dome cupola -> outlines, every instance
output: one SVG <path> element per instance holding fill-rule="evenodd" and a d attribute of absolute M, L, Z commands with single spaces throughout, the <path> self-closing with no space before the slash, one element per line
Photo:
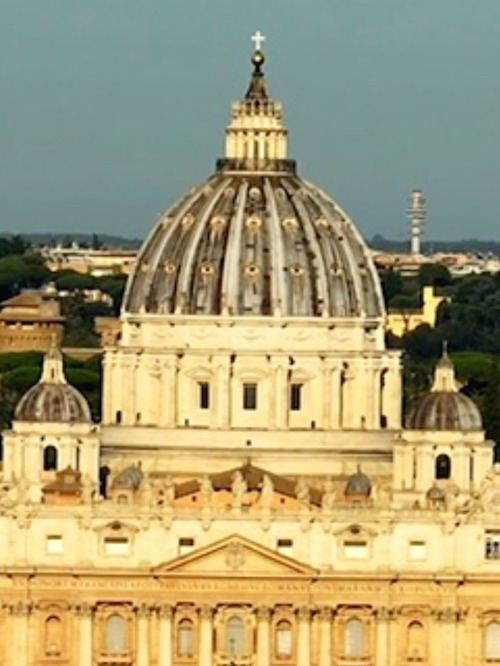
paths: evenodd
<path fill-rule="evenodd" d="M 64 372 L 62 355 L 53 341 L 52 346 L 44 357 L 42 373 L 39 382 L 28 390 L 21 398 L 15 410 L 14 421 L 32 422 L 87 423 L 91 422 L 91 415 L 89 406 L 86 400 L 79 391 L 67 382 Z"/>
<path fill-rule="evenodd" d="M 287 156 L 287 131 L 283 123 L 281 104 L 270 98 L 263 70 L 265 59 L 259 44 L 253 55 L 251 80 L 243 99 L 233 104 L 230 122 L 226 129 L 224 158 L 218 160 L 215 173 L 190 191 L 161 216 L 143 245 L 125 291 L 123 314 L 140 314 L 358 318 L 382 321 L 384 306 L 378 275 L 364 242 L 346 213 L 321 190 L 297 175 L 295 162 Z"/>
<path fill-rule="evenodd" d="M 361 468 L 358 464 L 357 471 L 348 478 L 344 493 L 347 498 L 358 497 L 364 497 L 368 498 L 370 496 L 372 488 L 371 482 L 368 476 L 361 471 Z"/>
<path fill-rule="evenodd" d="M 444 344 L 442 357 L 436 365 L 433 384 L 428 394 L 424 396 L 410 415 L 407 425 L 409 429 L 416 430 L 439 431 L 479 431 L 483 430 L 481 414 L 473 400 L 460 392 L 458 383 L 455 377 L 455 369 Z"/>

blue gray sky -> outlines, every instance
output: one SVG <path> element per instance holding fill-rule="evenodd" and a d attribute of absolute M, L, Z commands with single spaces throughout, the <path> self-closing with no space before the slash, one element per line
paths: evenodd
<path fill-rule="evenodd" d="M 210 0 L 0 0 L 0 231 L 96 232 L 144 237 L 159 212 L 171 205 L 186 189 L 209 174 L 222 151 L 223 131 L 229 117 L 230 103 L 244 94 L 250 70 L 251 33 L 258 28 L 265 34 L 266 74 L 271 94 L 284 103 L 285 120 L 290 132 L 290 154 L 299 161 L 301 174 L 321 186 L 349 212 L 367 239 L 377 233 L 400 240 L 407 236 L 406 200 L 412 188 L 422 188 L 428 202 L 427 239 L 456 239 L 474 237 L 499 240 L 500 112 L 500 0 Z"/>

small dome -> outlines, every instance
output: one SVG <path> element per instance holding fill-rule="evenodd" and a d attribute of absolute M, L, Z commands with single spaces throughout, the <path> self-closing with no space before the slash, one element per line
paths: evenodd
<path fill-rule="evenodd" d="M 481 415 L 479 409 L 471 399 L 460 392 L 455 377 L 454 366 L 445 350 L 442 357 L 436 366 L 433 386 L 428 394 L 423 397 L 408 418 L 407 427 L 414 430 L 443 431 L 481 431 L 483 428 Z"/>
<path fill-rule="evenodd" d="M 371 482 L 368 476 L 362 472 L 359 466 L 356 472 L 350 476 L 346 484 L 345 493 L 346 496 L 351 495 L 365 495 L 367 498 L 371 493 Z"/>
<path fill-rule="evenodd" d="M 143 474 L 140 465 L 131 465 L 118 474 L 115 478 L 112 484 L 112 488 L 116 490 L 121 489 L 138 490 L 141 484 L 143 478 Z"/>
<path fill-rule="evenodd" d="M 408 428 L 413 430 L 444 431 L 479 431 L 483 429 L 481 416 L 478 408 L 472 400 L 461 393 L 433 392 L 425 396 L 417 406 L 408 419 Z"/>
<path fill-rule="evenodd" d="M 426 494 L 426 499 L 433 501 L 444 501 L 446 497 L 444 490 L 439 487 L 435 484 L 430 487 Z"/>
<path fill-rule="evenodd" d="M 44 358 L 42 374 L 39 382 L 28 390 L 21 398 L 15 410 L 14 420 L 28 422 L 50 422 L 69 423 L 80 422 L 84 423 L 91 422 L 91 414 L 89 406 L 83 395 L 75 388 L 68 384 L 64 374 L 62 357 L 59 351 L 53 345 Z"/>

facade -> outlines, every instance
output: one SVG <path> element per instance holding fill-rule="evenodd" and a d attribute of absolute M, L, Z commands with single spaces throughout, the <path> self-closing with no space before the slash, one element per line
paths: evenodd
<path fill-rule="evenodd" d="M 479 410 L 458 388 L 451 361 L 444 351 L 428 395 L 401 426 L 401 358 L 384 347 L 384 308 L 377 274 L 367 249 L 346 213 L 324 193 L 298 176 L 295 163 L 288 158 L 281 107 L 269 97 L 263 73 L 264 55 L 254 52 L 251 82 L 243 100 L 235 104 L 226 134 L 226 151 L 213 176 L 192 190 L 160 218 L 143 246 L 128 284 L 118 335 L 104 352 L 103 423 L 93 424 L 85 400 L 65 379 L 62 357 L 55 346 L 47 353 L 40 381 L 20 400 L 11 429 L 5 433 L 0 505 L 0 666 L 397 666 L 424 665 L 483 666 L 500 661 L 500 492 L 500 468 L 492 465 L 492 442 L 485 440 Z"/>
<path fill-rule="evenodd" d="M 0 352 L 37 351 L 46 351 L 50 348 L 52 339 L 62 342 L 65 318 L 61 314 L 57 291 L 50 285 L 44 289 L 38 290 L 24 291 L 0 304 Z"/>

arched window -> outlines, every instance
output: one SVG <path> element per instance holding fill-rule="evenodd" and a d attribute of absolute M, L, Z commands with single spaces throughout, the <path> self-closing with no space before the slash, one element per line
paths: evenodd
<path fill-rule="evenodd" d="M 496 621 L 492 621 L 486 626 L 485 633 L 485 658 L 488 659 L 496 660 L 500 659 L 500 623 Z"/>
<path fill-rule="evenodd" d="M 58 454 L 57 449 L 54 445 L 49 445 L 44 448 L 43 453 L 43 470 L 48 471 L 57 470 L 58 458 Z"/>
<path fill-rule="evenodd" d="M 242 619 L 237 616 L 231 616 L 226 623 L 225 645 L 226 644 L 225 650 L 228 655 L 233 656 L 239 656 L 243 654 L 244 650 L 244 624 Z"/>
<path fill-rule="evenodd" d="M 62 624 L 60 618 L 56 616 L 49 616 L 45 622 L 45 653 L 48 655 L 60 655 L 62 651 L 62 644 L 63 640 L 62 631 Z"/>
<path fill-rule="evenodd" d="M 349 657 L 359 657 L 363 655 L 364 631 L 364 627 L 362 621 L 357 618 L 351 618 L 346 622 L 345 629 L 345 654 Z"/>
<path fill-rule="evenodd" d="M 106 651 L 113 652 L 124 651 L 126 648 L 125 632 L 126 634 L 126 624 L 124 618 L 117 614 L 112 614 L 106 619 L 105 628 L 105 647 Z"/>
<path fill-rule="evenodd" d="M 286 658 L 292 656 L 292 630 L 290 622 L 286 620 L 282 620 L 277 623 L 275 630 L 275 653 L 277 658 Z"/>
<path fill-rule="evenodd" d="M 411 659 L 424 659 L 426 651 L 425 646 L 425 634 L 423 625 L 418 621 L 412 621 L 407 628 L 407 638 L 406 645 L 407 643 L 408 657 Z"/>
<path fill-rule="evenodd" d="M 194 655 L 193 622 L 189 619 L 185 618 L 180 621 L 177 626 L 177 655 L 180 657 L 186 657 Z"/>
<path fill-rule="evenodd" d="M 445 454 L 441 454 L 437 456 L 435 463 L 435 479 L 449 479 L 451 476 L 451 461 L 449 456 Z"/>

